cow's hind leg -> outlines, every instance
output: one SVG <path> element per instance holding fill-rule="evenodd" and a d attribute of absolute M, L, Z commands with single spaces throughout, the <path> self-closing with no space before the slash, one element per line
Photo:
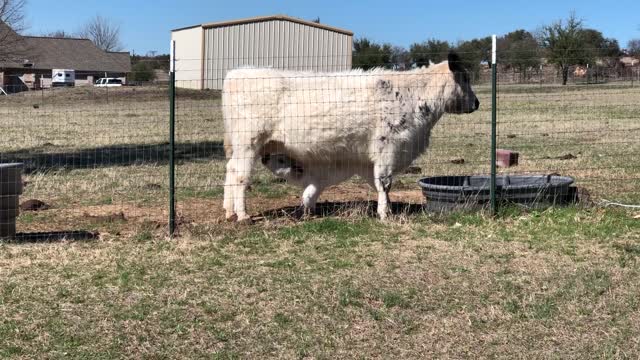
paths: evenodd
<path fill-rule="evenodd" d="M 233 203 L 233 211 L 237 217 L 237 222 L 246 222 L 251 220 L 246 211 L 246 204 L 245 195 L 249 183 L 254 160 L 256 156 L 255 152 L 249 148 L 234 148 L 232 157 L 227 166 L 228 178 L 227 177 L 228 186 L 231 190 L 230 194 L 233 198 L 228 200 L 227 205 Z"/>
<path fill-rule="evenodd" d="M 374 184 L 376 189 L 378 193 L 378 206 L 377 211 L 379 216 L 381 220 L 386 220 L 390 212 L 389 203 L 390 205 L 389 193 L 392 183 L 392 170 L 390 166 L 377 164 L 374 167 Z"/>

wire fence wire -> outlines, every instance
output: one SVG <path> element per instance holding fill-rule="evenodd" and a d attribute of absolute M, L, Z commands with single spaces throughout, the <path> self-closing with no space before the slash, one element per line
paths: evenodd
<path fill-rule="evenodd" d="M 638 67 L 621 68 L 599 65 L 597 69 L 574 65 L 568 70 L 569 75 L 567 85 L 561 85 L 562 80 L 557 71 L 553 82 L 541 81 L 534 77 L 518 81 L 506 74 L 498 78 L 498 143 L 500 148 L 519 152 L 520 158 L 518 166 L 500 170 L 507 174 L 530 173 L 557 173 L 574 177 L 577 184 L 595 202 L 610 200 L 621 202 L 638 203 L 640 199 L 640 151 L 640 87 L 637 80 Z"/>
<path fill-rule="evenodd" d="M 23 174 L 24 188 L 20 198 L 20 208 L 17 220 L 17 232 L 24 233 L 103 229 L 105 233 L 115 233 L 127 227 L 145 221 L 166 223 L 168 179 L 167 175 L 168 153 L 168 114 L 167 85 L 152 83 L 132 85 L 122 78 L 126 86 L 102 87 L 96 86 L 90 81 L 77 81 L 74 87 L 52 87 L 50 82 L 35 84 L 24 81 L 28 74 L 9 75 L 5 72 L 3 89 L 9 95 L 0 95 L 0 163 L 24 162 Z M 127 77 L 136 77 L 135 72 Z"/>
<path fill-rule="evenodd" d="M 119 87 L 98 87 L 83 83 L 71 88 L 52 88 L 45 85 L 36 90 L 10 89 L 6 73 L 3 88 L 9 95 L 0 95 L 0 163 L 23 162 L 25 187 L 20 202 L 37 198 L 50 208 L 40 212 L 22 210 L 17 220 L 19 232 L 88 229 L 119 232 L 132 226 L 166 225 L 168 214 L 169 108 L 167 80 Z M 567 86 L 561 85 L 562 76 L 552 63 L 520 71 L 498 64 L 497 148 L 519 153 L 518 165 L 499 168 L 499 174 L 559 174 L 574 177 L 578 186 L 590 194 L 592 200 L 636 204 L 640 201 L 640 118 L 640 68 L 570 67 Z M 202 59 L 176 59 L 176 195 L 179 223 L 215 223 L 224 220 L 223 201 L 227 160 L 224 147 L 224 110 L 221 87 L 229 69 L 255 65 L 242 58 L 222 57 L 215 60 L 205 59 L 205 63 L 221 64 L 219 69 L 209 66 L 207 79 L 203 76 Z M 288 93 L 282 102 L 302 109 L 298 113 L 286 115 L 293 124 L 292 143 L 308 141 L 309 136 L 321 137 L 341 129 L 356 133 L 362 129 L 347 124 L 354 119 L 337 119 L 335 110 L 378 118 L 387 117 L 401 122 L 406 110 L 397 104 L 396 91 L 407 98 L 425 89 L 418 81 L 401 81 L 402 86 L 394 85 L 401 79 L 411 78 L 412 66 L 375 63 L 388 68 L 404 69 L 377 79 L 389 81 L 389 92 L 368 73 L 353 72 L 342 77 L 348 85 L 338 85 L 334 76 L 313 71 L 343 71 L 344 59 L 297 63 L 278 57 L 264 57 L 262 67 L 285 67 L 297 71 L 306 71 L 305 75 L 278 75 L 283 83 L 305 82 L 307 86 Z M 428 149 L 419 155 L 412 149 L 406 155 L 414 159 L 407 168 L 393 172 L 391 202 L 420 206 L 425 200 L 415 182 L 422 177 L 484 175 L 490 172 L 491 87 L 489 66 L 481 63 L 469 76 L 481 108 L 470 114 L 444 114 L 430 132 Z M 303 189 L 293 184 L 301 171 L 321 179 L 343 176 L 340 172 L 358 173 L 348 143 L 318 168 L 274 149 L 263 166 L 264 153 L 257 154 L 247 195 L 249 215 L 290 216 L 303 200 Z M 320 210 L 335 214 L 337 210 L 374 209 L 379 196 L 366 177 L 354 177 L 324 190 L 318 201 Z M 263 99 L 253 105 L 253 111 L 270 108 L 274 85 L 270 79 L 261 79 L 257 88 L 244 87 L 241 96 Z M 322 126 L 317 126 L 321 112 L 309 112 L 314 105 L 329 112 Z M 253 126 L 277 116 L 266 112 Z M 439 94 L 424 98 L 437 104 Z M 16 75 L 12 82 L 24 82 L 24 75 Z M 361 95 L 383 91 L 381 97 Z M 283 169 L 290 172 L 271 171 L 268 167 Z"/>
<path fill-rule="evenodd" d="M 318 211 L 352 210 L 354 203 L 372 211 L 378 198 L 376 189 L 371 186 L 374 168 L 364 169 L 362 159 L 373 155 L 362 141 L 365 132 L 381 132 L 379 138 L 384 138 L 382 126 L 389 127 L 386 132 L 401 132 L 407 111 L 417 111 L 418 103 L 401 100 L 420 97 L 424 103 L 440 103 L 437 85 L 428 90 L 428 81 L 435 81 L 447 74 L 442 70 L 423 76 L 419 70 L 400 72 L 381 72 L 319 73 L 307 63 L 298 73 L 249 73 L 237 81 L 237 91 L 223 103 L 220 89 L 204 90 L 212 96 L 204 101 L 189 99 L 179 95 L 204 84 L 222 84 L 221 79 L 177 80 L 177 138 L 180 143 L 192 143 L 194 152 L 208 153 L 206 167 L 191 161 L 179 161 L 177 173 L 177 201 L 183 214 L 203 207 L 209 209 L 206 216 L 222 218 L 221 199 L 225 190 L 226 158 L 223 150 L 224 120 L 223 113 L 227 112 L 227 123 L 238 127 L 228 129 L 229 136 L 241 142 L 238 146 L 249 146 L 246 136 L 264 124 L 285 123 L 286 130 L 263 144 L 271 150 L 247 155 L 255 159 L 249 188 L 247 192 L 249 214 L 290 216 L 304 200 L 303 191 L 311 181 L 322 190 Z M 421 156 L 415 148 L 403 149 L 403 157 L 411 158 L 399 173 L 394 173 L 391 200 L 409 205 L 422 203 L 422 196 L 415 182 L 420 175 L 483 173 L 488 172 L 489 108 L 485 107 L 470 115 L 447 115 L 432 131 L 428 152 Z M 176 69 L 198 67 L 198 60 L 177 59 Z M 285 138 L 288 146 L 298 148 L 296 156 L 277 144 Z M 312 161 L 299 157 L 301 153 L 312 154 L 316 160 Z M 269 58 L 264 63 L 283 63 L 281 58 Z M 486 92 L 479 97 L 481 102 L 488 104 L 489 98 Z M 443 112 L 433 105 L 426 111 Z M 283 93 L 278 93 L 279 84 L 288 89 Z M 426 144 L 424 134 L 415 142 Z M 255 114 L 258 118 L 249 118 L 246 112 Z M 217 72 L 224 77 L 229 69 Z M 345 181 L 334 185 L 336 178 Z"/>

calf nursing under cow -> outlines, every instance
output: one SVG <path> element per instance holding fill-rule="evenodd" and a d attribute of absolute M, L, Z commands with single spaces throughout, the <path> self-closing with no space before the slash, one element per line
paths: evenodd
<path fill-rule="evenodd" d="M 447 61 L 424 68 L 403 72 L 376 69 L 369 71 L 356 70 L 340 73 L 322 73 L 298 72 L 270 69 L 237 69 L 229 72 L 223 86 L 223 110 L 225 130 L 225 152 L 228 159 L 225 182 L 224 205 L 227 220 L 245 221 L 249 219 L 245 205 L 245 195 L 254 162 L 259 158 L 274 174 L 303 187 L 303 207 L 308 210 L 313 209 L 320 194 L 327 187 L 349 179 L 354 175 L 362 176 L 378 193 L 378 215 L 385 220 L 389 211 L 389 195 L 393 175 L 402 171 L 427 149 L 431 130 L 444 113 L 470 113 L 478 109 L 479 102 L 470 85 L 468 77 L 456 53 L 450 53 Z"/>

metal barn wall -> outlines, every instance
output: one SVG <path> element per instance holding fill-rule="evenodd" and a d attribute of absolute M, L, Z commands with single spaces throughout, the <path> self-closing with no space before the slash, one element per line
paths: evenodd
<path fill-rule="evenodd" d="M 330 71 L 341 71 L 350 69 L 352 62 L 352 35 L 345 34 L 320 28 L 285 20 L 263 21 L 208 28 L 204 28 L 204 80 L 203 87 L 210 89 L 221 89 L 224 78 L 228 70 L 244 66 L 270 67 L 297 70 Z"/>
<path fill-rule="evenodd" d="M 201 78 L 202 74 L 202 41 L 203 31 L 201 26 L 172 31 L 172 38 L 176 43 L 176 76 L 177 86 L 183 88 L 202 89 L 202 84 Z"/>

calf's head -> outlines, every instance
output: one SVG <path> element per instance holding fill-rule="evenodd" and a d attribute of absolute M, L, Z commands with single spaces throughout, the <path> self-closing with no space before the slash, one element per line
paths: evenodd
<path fill-rule="evenodd" d="M 263 155 L 261 159 L 262 164 L 270 170 L 273 174 L 282 179 L 291 180 L 299 179 L 303 175 L 304 171 L 302 165 L 285 154 L 277 153 L 268 153 Z"/>
<path fill-rule="evenodd" d="M 449 75 L 453 81 L 449 81 L 452 91 L 445 106 L 445 111 L 449 113 L 461 114 L 462 113 L 471 113 L 478 109 L 480 105 L 479 101 L 472 89 L 468 72 L 466 71 L 458 54 L 452 51 L 448 56 L 448 65 L 450 73 Z"/>

